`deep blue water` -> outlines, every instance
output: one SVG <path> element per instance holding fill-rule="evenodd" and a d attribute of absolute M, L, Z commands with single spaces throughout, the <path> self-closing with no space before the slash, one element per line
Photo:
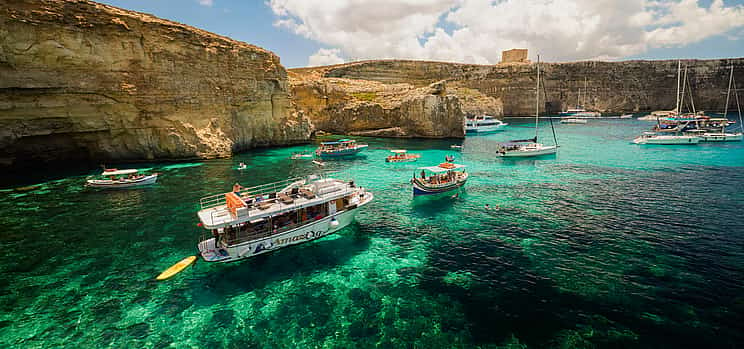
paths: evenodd
<path fill-rule="evenodd" d="M 23 193 L 7 189 L 0 192 L 0 247 L 0 346 L 5 347 L 405 347 L 616 348 L 743 347 L 744 335 L 744 142 L 691 146 L 637 146 L 629 141 L 652 124 L 634 120 L 593 120 L 587 125 L 555 125 L 561 147 L 556 156 L 517 160 L 494 157 L 495 142 L 532 136 L 531 120 L 512 119 L 506 132 L 459 141 L 366 139 L 371 148 L 354 160 L 327 162 L 326 171 L 339 171 L 375 193 L 376 200 L 357 215 L 357 223 L 330 237 L 247 261 L 225 265 L 201 263 L 166 282 L 153 281 L 159 272 L 196 250 L 199 231 L 196 215 L 199 197 L 229 190 L 235 181 L 247 186 L 303 175 L 318 168 L 308 161 L 288 159 L 293 152 L 313 149 L 315 145 L 257 150 L 228 159 L 176 164 L 159 163 L 139 165 L 163 173 L 157 185 L 141 189 L 106 191 L 83 189 L 86 170 L 64 178 L 46 178 L 37 190 Z M 408 181 L 417 166 L 434 165 L 453 153 L 466 166 L 472 177 L 458 198 L 413 199 Z M 389 148 L 423 154 L 417 163 L 385 164 Z M 547 123 L 542 122 L 541 140 L 552 142 Z M 247 171 L 234 170 L 240 161 L 250 164 Z M 449 149 L 452 143 L 464 144 L 461 152 Z"/>

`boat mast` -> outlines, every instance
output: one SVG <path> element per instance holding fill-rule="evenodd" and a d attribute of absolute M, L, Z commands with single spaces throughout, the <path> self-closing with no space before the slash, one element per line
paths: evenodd
<path fill-rule="evenodd" d="M 741 107 L 739 103 L 738 93 L 735 81 L 733 81 L 733 86 L 735 97 L 735 99 L 737 104 L 737 108 L 739 117 L 740 128 L 742 132 L 743 134 L 744 132 L 744 123 L 742 123 L 742 118 Z"/>
<path fill-rule="evenodd" d="M 686 66 L 685 73 L 685 82 L 688 86 L 689 87 L 688 90 L 690 98 L 691 107 L 693 114 L 697 115 L 696 110 L 694 103 L 694 100 L 693 96 L 691 83 L 688 81 L 687 76 L 687 68 Z"/>
<path fill-rule="evenodd" d="M 678 112 L 678 114 L 681 114 L 681 110 L 682 106 L 684 103 L 684 96 L 687 84 L 686 85 L 687 75 L 687 67 L 686 65 L 685 72 L 683 78 L 682 87 L 682 91 L 680 99 L 680 106 Z"/>
<path fill-rule="evenodd" d="M 538 131 L 539 113 L 539 105 L 540 79 L 539 58 L 539 54 L 537 57 L 537 65 L 536 63 L 537 71 L 537 75 L 536 96 L 536 110 L 535 117 L 536 115 L 535 128 L 535 142 L 537 142 Z"/>
<path fill-rule="evenodd" d="M 582 101 L 582 108 L 586 108 L 586 97 L 588 90 L 587 78 L 585 76 L 585 81 L 584 98 Z"/>
<path fill-rule="evenodd" d="M 724 110 L 724 118 L 727 118 L 727 111 L 729 103 L 730 93 L 733 80 L 733 63 L 731 66 L 729 83 L 728 86 L 726 101 L 725 107 Z"/>
<path fill-rule="evenodd" d="M 678 115 L 680 112 L 680 82 L 681 64 L 681 60 L 678 60 L 678 68 L 677 83 L 676 98 L 675 111 Z"/>

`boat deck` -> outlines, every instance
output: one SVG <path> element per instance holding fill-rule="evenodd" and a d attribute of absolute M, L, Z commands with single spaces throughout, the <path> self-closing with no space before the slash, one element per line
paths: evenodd
<path fill-rule="evenodd" d="M 317 205 L 340 198 L 356 194 L 360 191 L 352 182 L 335 179 L 319 179 L 311 181 L 299 179 L 294 179 L 246 189 L 236 193 L 230 192 L 206 197 L 201 200 L 202 209 L 197 214 L 205 229 L 214 229 L 239 223 L 246 222 L 286 212 Z M 285 187 L 280 186 L 287 183 Z"/>

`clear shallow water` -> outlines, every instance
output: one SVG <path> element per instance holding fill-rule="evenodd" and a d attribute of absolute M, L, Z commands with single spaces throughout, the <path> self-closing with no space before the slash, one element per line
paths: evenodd
<path fill-rule="evenodd" d="M 303 174 L 315 167 L 308 160 L 289 160 L 292 152 L 313 149 L 313 145 L 254 151 L 231 159 L 178 164 L 144 164 L 163 174 L 157 186 L 123 191 L 95 191 L 81 187 L 86 174 L 43 182 L 41 188 L 28 193 L 0 191 L 0 245 L 0 347 L 217 347 L 525 347 L 741 347 L 744 333 L 744 143 L 641 147 L 629 142 L 651 123 L 628 120 L 593 120 L 587 125 L 556 125 L 561 147 L 557 156 L 520 160 L 500 159 L 491 155 L 496 141 L 531 137 L 530 120 L 508 120 L 511 124 L 506 133 L 466 138 L 462 153 L 448 149 L 454 141 L 366 139 L 371 148 L 356 160 L 329 162 L 324 170 L 340 170 L 376 194 L 376 200 L 357 216 L 357 223 L 336 235 L 244 262 L 218 266 L 202 262 L 167 282 L 154 282 L 156 274 L 194 251 L 199 232 L 196 215 L 199 197 L 229 189 L 234 181 L 250 186 Z M 459 198 L 412 200 L 409 178 L 417 166 L 436 164 L 453 152 L 472 176 Z M 405 148 L 424 155 L 417 163 L 387 164 L 383 160 L 390 148 Z M 234 170 L 240 161 L 250 164 L 248 172 Z M 552 138 L 544 126 L 540 137 Z M 483 205 L 499 206 L 496 210 L 485 210 Z"/>

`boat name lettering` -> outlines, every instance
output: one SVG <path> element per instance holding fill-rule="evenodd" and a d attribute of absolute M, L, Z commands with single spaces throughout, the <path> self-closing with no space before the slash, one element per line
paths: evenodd
<path fill-rule="evenodd" d="M 289 243 L 307 239 L 310 234 L 305 233 L 305 234 L 298 235 L 285 238 L 279 239 L 274 240 L 274 244 L 279 245 L 283 245 Z M 311 231 L 312 235 L 311 236 L 317 236 L 321 233 L 319 232 Z"/>

